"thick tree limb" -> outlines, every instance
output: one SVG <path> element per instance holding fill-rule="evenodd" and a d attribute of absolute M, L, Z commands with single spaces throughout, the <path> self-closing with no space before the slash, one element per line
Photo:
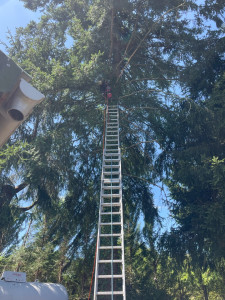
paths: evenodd
<path fill-rule="evenodd" d="M 18 209 L 20 209 L 22 211 L 27 211 L 33 208 L 38 202 L 38 200 L 34 201 L 30 206 L 26 207 L 18 207 Z"/>
<path fill-rule="evenodd" d="M 142 44 L 146 39 L 151 32 L 154 26 L 153 24 L 153 27 L 152 27 L 149 29 L 141 40 L 137 47 L 136 48 L 130 56 L 127 61 L 127 62 L 124 67 L 121 71 L 119 76 L 117 80 L 117 83 L 118 81 L 121 77 L 123 75 L 124 71 L 129 64 L 131 60 L 136 53 L 142 45 Z M 184 1 L 183 3 L 182 3 L 176 7 L 170 9 L 163 14 L 155 24 L 155 25 L 157 24 L 161 22 L 159 21 L 162 21 L 165 15 L 166 15 L 172 11 L 176 9 L 178 9 L 186 4 L 185 3 Z"/>

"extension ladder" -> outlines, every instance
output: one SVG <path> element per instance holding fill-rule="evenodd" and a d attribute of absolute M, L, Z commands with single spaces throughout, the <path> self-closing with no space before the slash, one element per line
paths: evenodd
<path fill-rule="evenodd" d="M 103 162 L 101 180 L 101 190 L 100 199 L 99 218 L 97 242 L 97 247 L 95 273 L 94 300 L 126 300 L 125 283 L 125 271 L 124 248 L 123 216 L 122 197 L 121 161 L 121 154 L 119 146 L 119 117 L 118 106 L 112 105 L 106 106 L 106 126 L 105 141 L 103 153 Z"/>

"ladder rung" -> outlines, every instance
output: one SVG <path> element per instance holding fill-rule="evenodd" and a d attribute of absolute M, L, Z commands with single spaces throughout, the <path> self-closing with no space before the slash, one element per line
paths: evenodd
<path fill-rule="evenodd" d="M 109 237 L 116 236 L 120 236 L 123 234 L 117 233 L 113 234 L 100 234 L 100 237 Z"/>
<path fill-rule="evenodd" d="M 102 188 L 103 192 L 105 190 L 106 191 L 115 190 L 119 190 L 120 188 L 120 186 L 103 186 Z"/>
<path fill-rule="evenodd" d="M 111 222 L 113 223 L 109 222 L 107 223 L 100 223 L 101 226 L 109 226 L 113 225 L 111 226 L 116 225 L 120 225 L 123 223 L 119 222 Z"/>
<path fill-rule="evenodd" d="M 122 249 L 122 246 L 100 246 L 99 249 L 103 250 L 103 249 L 107 250 L 108 249 Z"/>
<path fill-rule="evenodd" d="M 101 203 L 101 205 L 106 207 L 117 206 L 121 206 L 121 203 L 119 202 L 114 203 L 110 204 L 112 203 Z"/>
<path fill-rule="evenodd" d="M 107 135 L 106 133 L 106 138 L 113 138 L 111 137 L 116 138 L 114 139 L 118 140 L 118 134 L 112 135 Z M 113 139 L 111 139 L 111 140 L 112 140 Z"/>
<path fill-rule="evenodd" d="M 122 213 L 118 211 L 119 212 L 115 211 L 112 211 L 114 212 L 101 213 L 101 215 L 119 215 Z"/>
<path fill-rule="evenodd" d="M 121 202 L 105 203 L 103 201 L 101 204 L 102 206 L 106 206 L 110 207 L 113 206 L 120 206 L 121 204 Z"/>
<path fill-rule="evenodd" d="M 113 190 L 122 188 L 121 187 L 121 186 L 118 181 L 116 184 L 119 184 L 117 185 L 105 185 L 106 184 L 114 183 L 116 182 L 104 182 L 104 184 L 102 187 L 102 189 L 106 190 L 110 190 L 114 189 Z"/>
<path fill-rule="evenodd" d="M 106 149 L 111 151 L 112 150 L 116 150 L 118 147 L 118 145 L 106 145 Z"/>
<path fill-rule="evenodd" d="M 101 215 L 119 215 L 122 213 L 120 212 L 102 212 Z"/>
<path fill-rule="evenodd" d="M 103 171 L 104 175 L 112 175 L 110 174 L 114 175 L 117 175 L 121 172 L 117 171 L 107 172 L 104 171 L 104 173 Z"/>
<path fill-rule="evenodd" d="M 113 263 L 111 262 L 116 263 L 122 263 L 122 260 L 100 260 L 97 262 L 102 263 Z"/>
<path fill-rule="evenodd" d="M 102 194 L 101 196 L 104 198 L 112 198 L 110 197 L 115 198 L 121 197 L 121 194 L 117 194 L 119 193 L 115 194 Z"/>
<path fill-rule="evenodd" d="M 104 153 L 105 155 L 108 154 L 113 154 L 111 153 L 118 155 L 120 155 L 120 148 L 116 149 L 112 149 L 112 150 L 105 149 Z M 113 152 L 108 152 L 110 151 L 115 151 Z"/>
<path fill-rule="evenodd" d="M 103 179 L 103 182 L 106 183 L 120 183 L 120 179 Z"/>
<path fill-rule="evenodd" d="M 106 144 L 107 143 L 111 142 L 118 143 L 119 139 L 118 141 L 118 138 L 114 139 L 111 139 L 107 138 L 106 140 Z M 114 136 L 109 136 L 112 137 Z"/>
<path fill-rule="evenodd" d="M 112 291 L 114 292 L 110 291 L 103 291 L 101 292 L 97 292 L 98 297 L 99 296 L 102 295 L 123 295 L 124 294 L 123 291 Z"/>
<path fill-rule="evenodd" d="M 119 153 L 106 153 L 103 155 L 108 156 L 119 156 Z"/>
<path fill-rule="evenodd" d="M 121 275 L 98 275 L 98 278 L 106 278 L 104 279 L 111 278 L 122 278 L 123 277 L 122 273 Z"/>
<path fill-rule="evenodd" d="M 104 162 L 119 162 L 121 160 L 119 159 L 104 159 Z"/>

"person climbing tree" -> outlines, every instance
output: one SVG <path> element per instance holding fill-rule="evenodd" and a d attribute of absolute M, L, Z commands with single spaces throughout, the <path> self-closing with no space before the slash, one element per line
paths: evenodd
<path fill-rule="evenodd" d="M 108 100 L 112 98 L 111 88 L 108 84 L 106 88 L 106 95 Z"/>
<path fill-rule="evenodd" d="M 107 97 L 107 99 L 111 99 L 112 97 L 111 88 L 108 83 L 107 81 L 103 80 L 101 81 L 100 82 L 100 87 L 99 85 L 100 91 L 104 97 Z"/>

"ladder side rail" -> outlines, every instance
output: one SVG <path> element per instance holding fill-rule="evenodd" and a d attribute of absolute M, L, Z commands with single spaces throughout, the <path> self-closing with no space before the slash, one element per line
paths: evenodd
<path fill-rule="evenodd" d="M 102 202 L 102 198 L 103 200 L 102 194 L 104 182 L 104 169 L 102 166 L 101 179 L 101 189 L 100 196 L 99 215 L 98 227 L 97 240 L 97 245 L 96 247 L 97 249 L 95 265 L 95 275 L 94 294 L 94 300 L 97 300 L 98 286 L 98 279 L 99 267 L 100 243 L 101 225 L 101 220 Z M 106 121 L 104 125 L 105 126 L 105 130 L 104 134 L 105 134 L 104 139 L 104 143 L 103 156 L 102 163 L 104 166 L 104 158 L 106 141 L 107 123 Z M 108 107 L 109 106 L 106 106 L 105 111 L 105 118 L 107 121 Z"/>
<path fill-rule="evenodd" d="M 124 226 L 123 209 L 122 192 L 122 175 L 121 158 L 120 140 L 119 137 L 119 129 L 118 131 L 118 141 L 120 157 L 119 163 L 120 173 L 119 177 L 120 175 L 121 191 L 121 232 L 122 242 L 121 240 L 122 246 L 122 265 L 123 283 L 122 281 L 123 287 L 123 300 L 126 300 L 126 293 L 125 276 L 125 257 L 124 240 Z M 118 118 L 118 128 L 119 126 L 119 116 Z M 119 111 L 118 109 L 118 113 L 119 115 Z"/>

